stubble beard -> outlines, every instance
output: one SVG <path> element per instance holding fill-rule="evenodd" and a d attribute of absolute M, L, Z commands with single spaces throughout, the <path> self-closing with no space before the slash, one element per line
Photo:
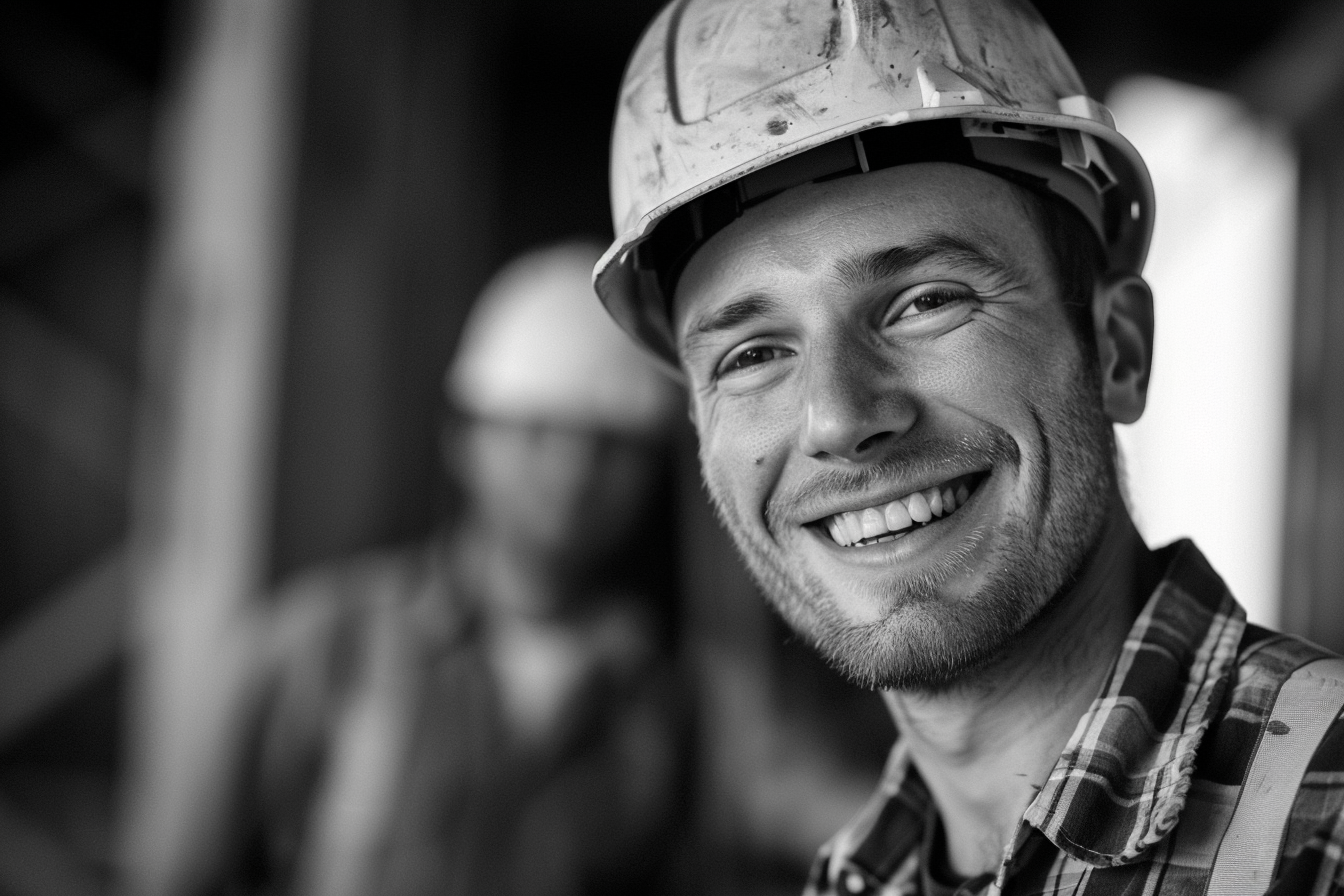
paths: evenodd
<path fill-rule="evenodd" d="M 1031 408 L 1042 450 L 1029 489 L 1028 512 L 1012 512 L 993 532 L 977 529 L 920 575 L 892 578 L 875 598 L 885 610 L 881 619 L 860 625 L 845 619 L 834 594 L 820 578 L 798 564 L 789 564 L 780 549 L 779 528 L 766 524 L 773 536 L 746 525 L 724 498 L 728 491 L 705 479 L 717 511 L 765 595 L 790 626 L 851 682 L 863 688 L 927 692 L 945 692 L 993 662 L 1072 585 L 1102 536 L 1109 498 L 1116 490 L 1114 435 L 1091 377 L 1077 378 L 1054 408 Z M 1002 429 L 990 428 L 986 432 L 953 440 L 930 440 L 893 455 L 886 463 L 853 479 L 882 474 L 882 466 L 929 463 L 935 451 L 944 465 L 949 455 L 979 456 L 1000 471 L 1020 469 L 1021 461 L 1015 441 Z M 971 558 L 979 543 L 992 539 L 990 554 L 978 563 L 985 583 L 973 593 L 952 599 L 945 593 L 948 579 L 974 571 Z M 783 514 L 767 511 L 767 519 Z"/>

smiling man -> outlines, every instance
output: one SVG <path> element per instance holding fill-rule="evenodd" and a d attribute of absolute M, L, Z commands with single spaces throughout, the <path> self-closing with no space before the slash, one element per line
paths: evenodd
<path fill-rule="evenodd" d="M 791 625 L 856 684 L 882 691 L 900 734 L 871 803 L 821 851 L 808 886 L 815 893 L 1325 894 L 1343 892 L 1344 664 L 1315 645 L 1254 627 L 1190 541 L 1150 552 L 1131 523 L 1119 484 L 1112 426 L 1141 416 L 1153 357 L 1152 295 L 1141 277 L 1155 206 L 1143 161 L 1084 89 L 1062 48 L 1024 0 L 678 0 L 656 19 L 635 51 L 624 79 L 613 136 L 612 197 L 617 240 L 597 267 L 596 288 L 613 316 L 687 383 L 705 480 L 720 516 L 770 600 Z"/>

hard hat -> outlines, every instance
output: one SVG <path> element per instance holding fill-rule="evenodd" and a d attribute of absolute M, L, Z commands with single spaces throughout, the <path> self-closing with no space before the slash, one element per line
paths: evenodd
<path fill-rule="evenodd" d="M 1137 150 L 1117 132 L 1110 112 L 1089 97 L 1063 48 L 1027 0 L 675 0 L 649 26 L 631 57 L 621 88 L 612 136 L 610 180 L 615 240 L 593 272 L 597 293 L 621 327 L 665 360 L 677 365 L 668 307 L 668 279 L 702 242 L 750 207 L 792 186 L 914 161 L 959 161 L 1047 190 L 1075 207 L 1100 238 L 1112 271 L 1140 272 L 1152 232 L 1154 203 L 1151 179 Z"/>
<path fill-rule="evenodd" d="M 591 271 L 602 250 L 597 243 L 571 242 L 527 252 L 504 266 L 489 282 L 468 315 L 456 355 L 443 381 L 450 401 L 464 412 L 492 419 L 654 435 L 666 425 L 678 401 L 675 385 L 632 345 L 594 300 Z"/>

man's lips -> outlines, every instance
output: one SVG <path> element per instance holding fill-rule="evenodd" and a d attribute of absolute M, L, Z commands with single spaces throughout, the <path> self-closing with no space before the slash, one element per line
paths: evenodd
<path fill-rule="evenodd" d="M 954 476 L 935 486 L 915 491 L 889 502 L 869 507 L 832 514 L 808 524 L 826 531 L 836 544 L 845 547 L 861 547 L 893 540 L 934 521 L 948 516 L 964 505 L 986 476 L 986 471 Z"/>

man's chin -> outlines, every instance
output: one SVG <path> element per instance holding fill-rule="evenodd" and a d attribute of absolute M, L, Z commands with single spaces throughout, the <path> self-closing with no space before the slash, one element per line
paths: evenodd
<path fill-rule="evenodd" d="M 952 688 L 992 663 L 1029 623 L 1036 609 L 1025 595 L 981 594 L 966 600 L 948 601 L 933 597 L 902 599 L 899 606 L 876 622 L 860 625 L 823 624 L 808 637 L 829 664 L 855 685 L 866 689 L 938 692 Z"/>
<path fill-rule="evenodd" d="M 808 639 L 829 664 L 857 686 L 877 690 L 940 693 L 963 684 L 1000 661 L 1036 627 L 1044 624 L 1063 600 L 1098 545 L 1096 540 L 1066 560 L 1062 555 L 1044 563 L 1037 554 L 1009 548 L 996 551 L 997 574 L 965 594 L 949 594 L 949 580 L 923 579 L 884 599 L 891 608 L 876 622 L 858 624 L 840 619 L 833 596 L 822 595 L 813 582 L 810 604 L 825 609 L 801 619 L 783 605 L 777 607 L 789 622 Z"/>

